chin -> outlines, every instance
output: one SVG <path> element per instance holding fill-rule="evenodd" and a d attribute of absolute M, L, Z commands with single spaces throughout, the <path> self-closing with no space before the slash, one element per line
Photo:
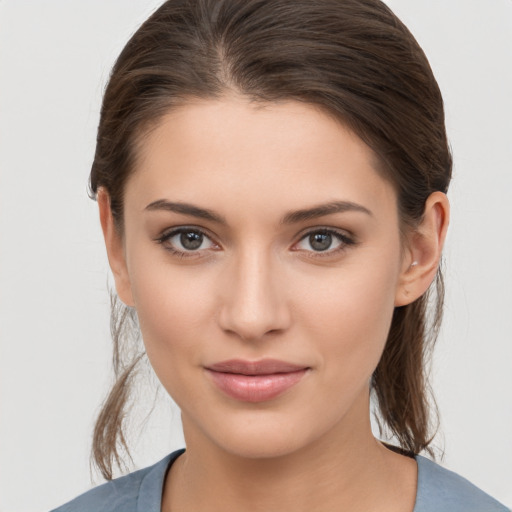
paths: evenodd
<path fill-rule="evenodd" d="M 212 444 L 224 452 L 232 456 L 249 459 L 264 459 L 284 457 L 305 450 L 321 438 L 323 433 L 316 422 L 308 427 L 307 422 L 301 421 L 297 418 L 287 417 L 277 414 L 267 414 L 260 410 L 255 414 L 234 414 L 228 424 L 224 421 L 210 422 L 207 430 L 203 428 L 200 433 L 184 419 L 185 438 L 191 441 L 190 445 L 197 445 L 196 441 L 198 433 L 207 444 Z M 303 428 L 298 428 L 299 424 Z"/>

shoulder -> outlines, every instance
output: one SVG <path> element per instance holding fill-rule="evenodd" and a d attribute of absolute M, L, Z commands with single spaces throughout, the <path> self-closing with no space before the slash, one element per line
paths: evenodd
<path fill-rule="evenodd" d="M 184 451 L 180 450 L 169 455 L 156 464 L 110 481 L 88 491 L 51 512 L 137 512 L 141 510 L 145 512 L 160 512 L 160 505 L 164 478 L 172 462 Z"/>
<path fill-rule="evenodd" d="M 442 467 L 426 458 L 421 456 L 416 456 L 418 467 L 418 489 L 414 512 L 511 512 L 506 507 L 459 475 Z"/>

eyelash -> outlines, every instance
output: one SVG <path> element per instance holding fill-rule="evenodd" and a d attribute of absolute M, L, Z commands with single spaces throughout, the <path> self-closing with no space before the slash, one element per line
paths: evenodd
<path fill-rule="evenodd" d="M 333 249 L 329 248 L 323 251 L 306 250 L 303 252 L 307 253 L 307 257 L 314 258 L 325 258 L 337 255 L 346 250 L 351 246 L 356 245 L 356 240 L 345 232 L 343 232 L 330 228 L 315 228 L 309 230 L 301 235 L 298 242 L 294 243 L 294 247 L 313 235 L 328 235 L 339 242 L 339 246 Z M 299 252 L 302 249 L 292 249 Z"/>
<path fill-rule="evenodd" d="M 343 232 L 330 228 L 315 228 L 309 230 L 301 235 L 298 241 L 294 244 L 293 248 L 312 235 L 327 235 L 331 236 L 341 244 L 334 249 L 327 248 L 325 251 L 305 250 L 303 252 L 308 253 L 308 257 L 315 258 L 323 258 L 335 255 L 356 244 L 356 241 L 350 236 Z M 212 244 L 217 245 L 209 234 L 200 228 L 194 227 L 183 226 L 164 233 L 155 239 L 156 242 L 164 246 L 167 251 L 180 258 L 196 258 L 201 256 L 202 250 L 196 250 L 182 251 L 167 243 L 169 240 L 178 235 L 186 233 L 195 233 L 210 241 Z M 301 249 L 291 249 L 295 251 L 301 251 Z"/>
<path fill-rule="evenodd" d="M 156 242 L 164 246 L 165 249 L 178 258 L 196 258 L 201 256 L 201 250 L 196 250 L 182 251 L 177 249 L 167 242 L 175 236 L 186 233 L 195 233 L 211 241 L 212 244 L 216 245 L 211 236 L 202 229 L 191 226 L 185 226 L 177 228 L 162 233 L 162 235 L 155 239 Z"/>

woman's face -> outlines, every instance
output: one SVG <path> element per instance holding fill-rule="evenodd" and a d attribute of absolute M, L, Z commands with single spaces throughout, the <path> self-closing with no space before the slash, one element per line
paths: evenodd
<path fill-rule="evenodd" d="M 187 439 L 201 439 L 233 454 L 252 457 L 285 455 L 329 438 L 367 429 L 369 382 L 385 344 L 404 269 L 396 195 L 391 185 L 376 172 L 373 154 L 359 138 L 315 107 L 297 102 L 254 104 L 238 97 L 219 100 L 192 102 L 168 114 L 142 142 L 136 169 L 126 186 L 124 246 L 125 281 L 117 286 L 122 299 L 137 309 L 148 357 L 161 382 L 180 407 Z"/>

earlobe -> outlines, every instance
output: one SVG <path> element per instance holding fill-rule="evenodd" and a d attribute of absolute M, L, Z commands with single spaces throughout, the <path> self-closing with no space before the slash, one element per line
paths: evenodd
<path fill-rule="evenodd" d="M 449 221 L 449 202 L 447 196 L 443 193 L 438 191 L 431 194 L 426 202 L 422 220 L 418 227 L 410 234 L 409 241 L 404 259 L 398 287 L 395 299 L 395 306 L 403 306 L 413 302 L 425 293 L 436 276 L 440 261 Z"/>
<path fill-rule="evenodd" d="M 110 197 L 108 193 L 104 188 L 99 188 L 97 195 L 97 199 L 99 210 L 100 220 L 105 242 L 109 264 L 113 274 L 117 293 L 122 302 L 129 306 L 134 306 L 134 303 L 126 260 L 122 237 L 115 225 L 110 205 Z"/>

